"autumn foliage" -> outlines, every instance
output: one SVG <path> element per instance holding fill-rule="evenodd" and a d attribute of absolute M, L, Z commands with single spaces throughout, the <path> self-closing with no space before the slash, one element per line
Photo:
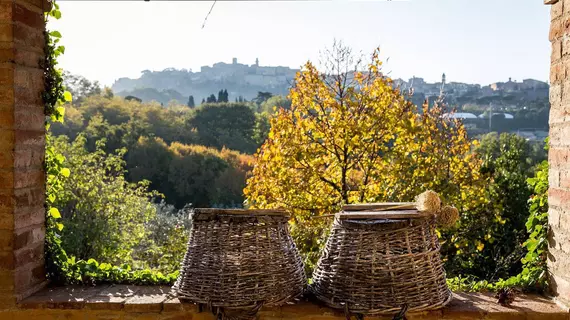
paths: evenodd
<path fill-rule="evenodd" d="M 269 137 L 257 153 L 253 173 L 244 191 L 249 206 L 259 208 L 271 208 L 284 207 L 294 212 L 293 232 L 301 249 L 310 261 L 314 259 L 323 240 L 322 232 L 326 219 L 310 219 L 311 217 L 337 211 L 343 203 L 354 203 L 384 201 L 412 201 L 416 195 L 427 189 L 432 189 L 442 195 L 444 202 L 454 204 L 466 217 L 473 208 L 487 202 L 484 189 L 487 182 L 480 174 L 481 161 L 471 152 L 472 145 L 461 122 L 445 116 L 446 110 L 440 105 L 415 107 L 400 90 L 394 86 L 391 79 L 382 74 L 378 49 L 373 53 L 370 63 L 363 65 L 360 60 L 353 57 L 349 49 L 337 44 L 328 54 L 323 73 L 308 61 L 298 74 L 290 94 L 292 105 L 290 110 L 281 110 L 272 118 Z"/>

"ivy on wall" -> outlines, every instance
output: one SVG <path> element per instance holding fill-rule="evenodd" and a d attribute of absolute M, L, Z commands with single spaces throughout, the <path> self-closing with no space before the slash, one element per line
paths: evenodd
<path fill-rule="evenodd" d="M 47 179 L 46 184 L 46 270 L 48 279 L 55 284 L 82 284 L 113 283 L 136 284 L 173 284 L 179 273 L 163 274 L 153 270 L 134 270 L 128 265 L 114 266 L 107 263 L 100 263 L 94 259 L 78 260 L 73 256 L 68 255 L 62 247 L 61 242 L 61 232 L 65 226 L 61 222 L 61 215 L 58 209 L 54 204 L 63 187 L 63 181 L 73 173 L 65 166 L 65 157 L 49 143 L 46 152 L 45 165 Z M 57 68 L 57 58 L 65 52 L 65 47 L 59 44 L 61 37 L 61 33 L 57 31 L 45 31 L 45 60 L 43 61 L 45 88 L 42 96 L 46 115 L 46 132 L 52 122 L 63 122 L 65 110 L 64 103 L 72 101 L 72 96 L 63 86 L 62 70 Z M 46 22 L 50 19 L 61 19 L 61 12 L 57 4 L 53 3 L 51 10 L 45 16 Z M 51 139 L 50 134 L 46 133 L 46 139 Z"/>

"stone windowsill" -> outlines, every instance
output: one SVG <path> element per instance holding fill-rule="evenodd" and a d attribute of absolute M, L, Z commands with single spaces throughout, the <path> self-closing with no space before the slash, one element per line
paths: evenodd
<path fill-rule="evenodd" d="M 20 302 L 17 309 L 11 310 L 15 319 L 25 319 L 32 317 L 40 311 L 49 316 L 56 316 L 72 317 L 76 314 L 80 317 L 91 315 L 97 319 L 101 316 L 114 315 L 119 318 L 129 318 L 148 317 L 154 319 L 215 319 L 208 311 L 200 313 L 194 304 L 182 304 L 175 298 L 169 296 L 170 288 L 163 286 L 149 286 L 107 285 L 95 287 L 85 287 L 73 286 L 45 289 Z M 570 320 L 570 313 L 551 300 L 543 297 L 530 295 L 519 295 L 510 307 L 504 307 L 496 303 L 492 294 L 472 293 L 456 293 L 453 300 L 444 309 L 408 315 L 408 319 L 539 319 L 547 320 L 554 319 Z M 280 307 L 264 308 L 258 313 L 258 319 L 304 319 L 319 320 L 346 319 L 344 313 L 306 300 L 300 300 Z M 389 317 L 379 318 L 366 316 L 365 319 L 392 319 Z"/>

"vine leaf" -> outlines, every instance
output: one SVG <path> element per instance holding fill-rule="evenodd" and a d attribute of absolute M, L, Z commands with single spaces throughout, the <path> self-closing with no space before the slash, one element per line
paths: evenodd
<path fill-rule="evenodd" d="M 61 170 L 61 174 L 65 177 L 69 177 L 70 175 L 70 169 L 68 168 L 64 168 Z"/>
<path fill-rule="evenodd" d="M 49 213 L 53 218 L 57 219 L 61 218 L 61 215 L 58 209 L 54 207 L 53 207 L 49 209 Z"/>

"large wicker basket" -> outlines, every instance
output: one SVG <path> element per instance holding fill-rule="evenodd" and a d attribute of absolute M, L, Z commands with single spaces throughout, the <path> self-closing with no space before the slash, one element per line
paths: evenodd
<path fill-rule="evenodd" d="M 336 215 L 326 247 L 313 274 L 313 283 L 310 287 L 311 292 L 319 299 L 331 307 L 342 309 L 346 312 L 357 314 L 394 314 L 404 309 L 408 311 L 420 311 L 441 308 L 451 300 L 452 295 L 446 284 L 446 278 L 440 255 L 440 246 L 435 230 L 435 216 L 412 210 L 404 210 L 381 212 L 375 212 L 373 206 L 345 206 L 343 211 Z M 364 208 L 368 211 L 351 211 Z"/>
<path fill-rule="evenodd" d="M 285 211 L 273 210 L 210 209 L 194 209 L 191 213 L 192 225 L 186 254 L 182 263 L 179 277 L 173 288 L 180 300 L 207 306 L 221 318 L 230 319 L 251 319 L 262 305 L 279 305 L 303 293 L 306 280 L 302 261 L 288 230 L 289 215 Z M 238 315 L 226 316 L 231 312 L 237 311 Z"/>

